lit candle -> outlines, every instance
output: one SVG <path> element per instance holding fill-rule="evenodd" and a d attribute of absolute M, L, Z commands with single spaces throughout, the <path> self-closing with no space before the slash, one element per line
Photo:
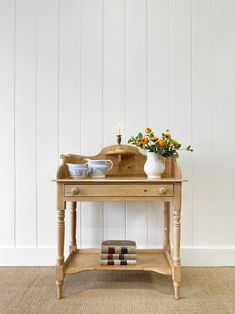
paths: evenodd
<path fill-rule="evenodd" d="M 121 129 L 120 122 L 117 127 L 117 131 L 116 135 L 121 135 Z"/>

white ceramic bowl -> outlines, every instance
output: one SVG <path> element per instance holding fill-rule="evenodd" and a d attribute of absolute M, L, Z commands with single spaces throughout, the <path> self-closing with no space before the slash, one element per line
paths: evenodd
<path fill-rule="evenodd" d="M 87 165 L 87 163 L 85 164 L 77 164 L 67 163 L 69 175 L 73 178 L 79 179 L 80 178 L 86 178 L 90 171 Z"/>

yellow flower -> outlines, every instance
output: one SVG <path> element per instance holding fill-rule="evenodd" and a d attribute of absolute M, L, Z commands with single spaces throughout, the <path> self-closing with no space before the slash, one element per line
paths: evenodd
<path fill-rule="evenodd" d="M 171 134 L 170 133 L 166 133 L 165 136 L 165 137 L 169 139 L 170 137 L 171 139 Z"/>
<path fill-rule="evenodd" d="M 155 142 L 159 139 L 158 138 L 157 136 L 153 136 L 152 138 L 151 136 L 151 141 Z"/>
<path fill-rule="evenodd" d="M 152 132 L 152 129 L 150 128 L 146 128 L 145 130 L 146 134 L 147 132 L 148 134 Z"/>

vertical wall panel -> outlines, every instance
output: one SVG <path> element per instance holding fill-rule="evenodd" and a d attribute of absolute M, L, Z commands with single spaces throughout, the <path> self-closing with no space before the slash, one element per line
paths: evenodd
<path fill-rule="evenodd" d="M 156 133 L 159 137 L 163 131 L 169 128 L 169 46 L 169 5 L 168 1 L 162 0 L 147 0 L 148 7 L 147 8 L 147 75 L 148 83 L 148 126 L 152 128 Z M 162 247 L 164 230 L 163 221 L 163 205 L 160 203 L 149 202 L 148 207 L 148 247 Z"/>
<path fill-rule="evenodd" d="M 0 200 L 1 198 L 0 214 L 3 219 L 0 219 L 0 247 L 12 247 L 14 244 L 14 199 L 14 151 L 14 54 L 15 10 L 14 1 L 5 0 L 0 2 L 0 70 L 0 132 L 1 144 L 0 163 L 2 166 L 1 174 L 5 181 L 1 180 L 0 187 Z"/>
<path fill-rule="evenodd" d="M 103 126 L 104 136 L 103 140 L 104 146 L 112 145 L 116 143 L 115 133 L 118 123 L 121 123 L 122 131 L 122 135 L 124 130 L 124 107 L 125 103 L 124 94 L 124 26 L 124 1 L 114 0 L 105 0 L 103 10 Z M 121 203 L 104 203 L 104 239 L 125 239 L 125 202 Z"/>
<path fill-rule="evenodd" d="M 126 63 L 126 131 L 127 139 L 141 130 L 144 130 L 147 125 L 148 118 L 147 101 L 147 86 L 146 63 L 146 1 L 142 0 L 126 0 L 126 38 L 125 45 L 126 53 L 125 57 Z M 136 240 L 138 247 L 147 246 L 147 203 L 131 203 L 133 202 L 127 204 L 127 216 L 126 220 L 127 228 L 127 238 L 130 239 Z"/>
<path fill-rule="evenodd" d="M 62 0 L 60 3 L 59 22 L 60 20 L 59 39 L 59 153 L 62 154 L 70 153 L 79 154 L 81 145 L 80 138 L 81 134 L 80 130 L 81 124 L 81 111 L 80 96 L 81 98 L 80 87 L 81 83 L 80 78 L 80 52 L 81 48 L 80 43 L 81 6 L 81 2 L 77 0 Z M 66 224 L 65 228 L 66 232 L 66 243 L 70 243 L 70 207 L 68 203 L 66 213 Z M 79 202 L 77 211 L 78 221 L 78 238 L 77 236 L 78 246 L 80 243 L 80 209 L 81 205 Z"/>
<path fill-rule="evenodd" d="M 103 136 L 102 131 L 103 98 L 102 91 L 102 0 L 82 0 L 81 8 L 82 12 L 81 35 L 81 119 L 81 154 L 94 155 L 100 151 L 102 147 L 102 140 Z M 82 225 L 82 235 L 81 239 L 83 247 L 99 247 L 102 239 L 102 226 L 103 208 L 102 203 L 86 203 L 82 205 L 81 219 Z"/>
<path fill-rule="evenodd" d="M 170 3 L 170 102 L 171 106 L 170 111 L 170 125 L 173 135 L 185 146 L 192 142 L 191 119 L 191 35 L 191 14 L 190 1 L 186 0 L 181 0 L 175 1 L 171 0 Z M 187 246 L 191 246 L 193 241 L 192 206 L 192 155 L 188 152 L 181 152 L 179 162 L 182 168 L 183 176 L 189 180 L 189 182 L 183 185 L 182 216 L 182 245 Z"/>
<path fill-rule="evenodd" d="M 233 142 L 234 126 L 234 118 L 235 90 L 234 86 L 235 78 L 235 20 L 234 16 L 235 12 L 235 2 L 231 0 L 221 1 L 223 0 L 215 0 L 214 44 L 215 50 L 214 63 L 215 105 L 215 150 L 214 150 L 216 182 L 214 219 L 215 241 L 216 246 L 234 246 L 234 184 L 235 170 L 234 163 L 235 147 Z"/>
<path fill-rule="evenodd" d="M 103 115 L 104 119 L 103 123 L 104 139 L 104 146 L 115 144 L 116 140 L 115 136 L 118 123 L 121 123 L 122 132 L 125 131 L 124 126 L 124 112 L 125 108 L 124 89 L 124 26 L 124 2 L 116 0 L 104 0 L 103 15 L 103 89 Z"/>
<path fill-rule="evenodd" d="M 36 1 L 26 0 L 21 0 L 16 2 L 16 34 L 15 81 L 15 124 L 16 174 L 16 246 L 21 247 L 34 247 L 36 244 L 36 157 L 36 30 Z"/>
<path fill-rule="evenodd" d="M 81 98 L 80 87 L 81 83 L 80 78 L 80 52 L 81 48 L 80 44 L 81 38 L 80 39 L 81 9 L 81 1 L 77 0 L 60 0 L 60 25 L 59 48 L 59 117 L 59 147 L 60 153 L 80 153 L 80 135 L 81 115 L 80 96 Z"/>
<path fill-rule="evenodd" d="M 58 11 L 58 0 L 49 1 L 43 0 L 38 0 L 38 39 L 37 62 L 37 103 L 38 107 L 37 112 L 37 137 L 38 141 L 37 150 L 37 165 L 38 187 L 38 245 L 43 247 L 54 246 L 56 237 L 56 194 L 55 183 L 50 182 L 56 174 L 58 155 Z"/>
<path fill-rule="evenodd" d="M 193 169 L 193 245 L 197 247 L 209 246 L 213 245 L 214 239 L 214 231 L 208 232 L 208 222 L 214 222 L 214 201 L 215 195 L 214 184 L 215 180 L 214 167 L 214 115 L 213 92 L 213 64 L 214 60 L 213 41 L 213 0 L 201 1 L 192 1 L 192 80 L 193 130 L 193 149 L 194 147 L 193 158 L 194 162 Z"/>
<path fill-rule="evenodd" d="M 148 124 L 159 133 L 156 135 L 161 135 L 161 132 L 170 127 L 169 122 L 169 49 L 169 2 L 164 0 L 147 0 L 148 5 L 147 38 L 147 43 L 148 57 L 147 55 L 148 68 L 147 72 L 148 76 Z"/>

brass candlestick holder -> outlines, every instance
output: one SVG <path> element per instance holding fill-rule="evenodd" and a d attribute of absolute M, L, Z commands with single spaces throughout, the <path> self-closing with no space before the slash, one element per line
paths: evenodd
<path fill-rule="evenodd" d="M 122 151 L 123 149 L 123 148 L 121 144 L 122 135 L 121 134 L 117 134 L 119 135 L 116 135 L 117 144 L 116 151 Z"/>

